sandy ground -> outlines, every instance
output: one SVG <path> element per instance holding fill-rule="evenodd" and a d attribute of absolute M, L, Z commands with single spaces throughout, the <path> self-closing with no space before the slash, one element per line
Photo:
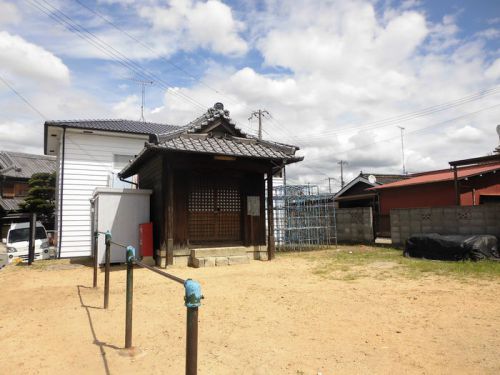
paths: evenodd
<path fill-rule="evenodd" d="M 200 269 L 172 268 L 171 272 L 181 277 L 191 277 L 201 281 L 205 297 L 200 313 L 199 374 L 206 374 L 394 374 L 500 374 L 500 317 L 499 280 L 464 280 L 433 276 L 416 279 L 396 277 L 366 277 L 352 281 L 332 280 L 313 274 L 314 261 L 286 255 L 271 262 L 255 261 L 248 265 Z M 111 275 L 110 309 L 103 311 L 103 273 L 99 274 L 99 288 L 91 289 L 92 271 L 89 267 L 70 267 L 56 264 L 45 270 L 10 267 L 0 271 L 0 374 L 183 374 L 185 357 L 185 312 L 182 287 L 144 269 L 135 271 L 133 342 L 137 349 L 133 357 L 123 350 L 124 338 L 125 270 L 115 268 Z M 390 270 L 390 265 L 378 264 Z"/>

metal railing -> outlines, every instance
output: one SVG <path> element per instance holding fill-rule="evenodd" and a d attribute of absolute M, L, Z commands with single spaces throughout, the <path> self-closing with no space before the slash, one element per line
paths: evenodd
<path fill-rule="evenodd" d="M 197 371 L 198 331 L 198 308 L 201 304 L 203 297 L 200 284 L 196 281 L 191 279 L 183 279 L 150 266 L 140 261 L 136 255 L 136 249 L 131 246 L 127 246 L 113 241 L 111 232 L 94 232 L 93 271 L 93 288 L 97 287 L 98 252 L 97 247 L 98 236 L 101 234 L 105 236 L 105 269 L 104 292 L 104 308 L 107 309 L 109 305 L 109 299 L 111 244 L 121 247 L 126 249 L 127 273 L 126 296 L 125 343 L 125 348 L 132 348 L 132 334 L 133 292 L 133 276 L 134 264 L 152 271 L 171 280 L 183 285 L 185 290 L 184 303 L 187 309 L 186 330 L 186 375 L 195 375 Z"/>

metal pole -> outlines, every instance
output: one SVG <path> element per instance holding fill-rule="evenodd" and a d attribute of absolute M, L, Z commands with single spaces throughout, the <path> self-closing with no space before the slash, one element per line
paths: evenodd
<path fill-rule="evenodd" d="M 110 252 L 111 240 L 112 236 L 110 232 L 108 230 L 105 235 L 106 246 L 105 255 L 105 275 L 104 296 L 104 309 L 107 309 L 109 304 L 109 295 L 110 261 Z"/>
<path fill-rule="evenodd" d="M 187 317 L 186 358 L 186 375 L 197 375 L 197 368 L 198 334 L 198 307 L 193 308 L 187 308 Z"/>
<path fill-rule="evenodd" d="M 458 206 L 460 206 L 460 195 L 458 181 L 458 173 L 456 164 L 453 168 L 454 177 L 454 181 L 455 199 L 455 204 Z"/>
<path fill-rule="evenodd" d="M 29 238 L 28 259 L 28 265 L 31 265 L 34 260 L 35 254 L 36 229 L 36 215 L 35 213 L 31 213 L 30 220 Z"/>
<path fill-rule="evenodd" d="M 262 114 L 262 112 L 259 108 L 258 115 L 259 126 L 258 133 L 258 139 L 261 140 L 262 140 L 262 118 L 261 120 Z"/>
<path fill-rule="evenodd" d="M 345 183 L 344 185 L 343 170 L 343 165 L 349 164 L 347 163 L 349 162 L 342 160 L 341 160 L 336 164 L 339 164 L 341 169 L 341 188 L 344 188 Z"/>
<path fill-rule="evenodd" d="M 191 279 L 187 279 L 184 284 L 185 290 L 185 305 L 187 308 L 186 335 L 186 375 L 197 375 L 198 335 L 198 308 L 201 304 L 201 300 L 203 297 L 201 293 L 201 287 L 199 283 Z"/>
<path fill-rule="evenodd" d="M 135 255 L 135 249 L 130 245 L 127 249 L 127 274 L 126 297 L 126 312 L 125 343 L 125 348 L 132 348 L 132 324 L 133 302 L 133 271 Z"/>
<path fill-rule="evenodd" d="M 97 230 L 95 233 L 94 231 L 93 248 L 93 288 L 97 288 L 97 281 L 98 261 L 98 235 Z"/>
<path fill-rule="evenodd" d="M 401 140 L 402 158 L 402 165 L 403 173 L 405 176 L 406 172 L 405 164 L 404 147 L 404 132 L 405 128 L 400 126 L 397 127 L 400 128 L 401 134 Z"/>

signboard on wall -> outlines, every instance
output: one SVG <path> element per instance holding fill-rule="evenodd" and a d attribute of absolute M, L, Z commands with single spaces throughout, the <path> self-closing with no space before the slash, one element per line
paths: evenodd
<path fill-rule="evenodd" d="M 260 216 L 260 197 L 258 196 L 248 196 L 247 199 L 247 214 L 251 216 Z"/>

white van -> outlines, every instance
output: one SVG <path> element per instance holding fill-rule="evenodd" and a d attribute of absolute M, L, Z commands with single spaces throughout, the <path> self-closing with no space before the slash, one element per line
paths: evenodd
<path fill-rule="evenodd" d="M 29 244 L 30 224 L 28 221 L 23 223 L 15 223 L 11 224 L 7 234 L 7 238 L 2 239 L 2 242 L 6 245 L 6 249 L 10 264 L 15 258 L 19 258 L 24 261 L 28 261 Z M 35 260 L 42 259 L 49 259 L 49 244 L 46 231 L 42 223 L 38 222 L 36 224 L 35 239 Z"/>

